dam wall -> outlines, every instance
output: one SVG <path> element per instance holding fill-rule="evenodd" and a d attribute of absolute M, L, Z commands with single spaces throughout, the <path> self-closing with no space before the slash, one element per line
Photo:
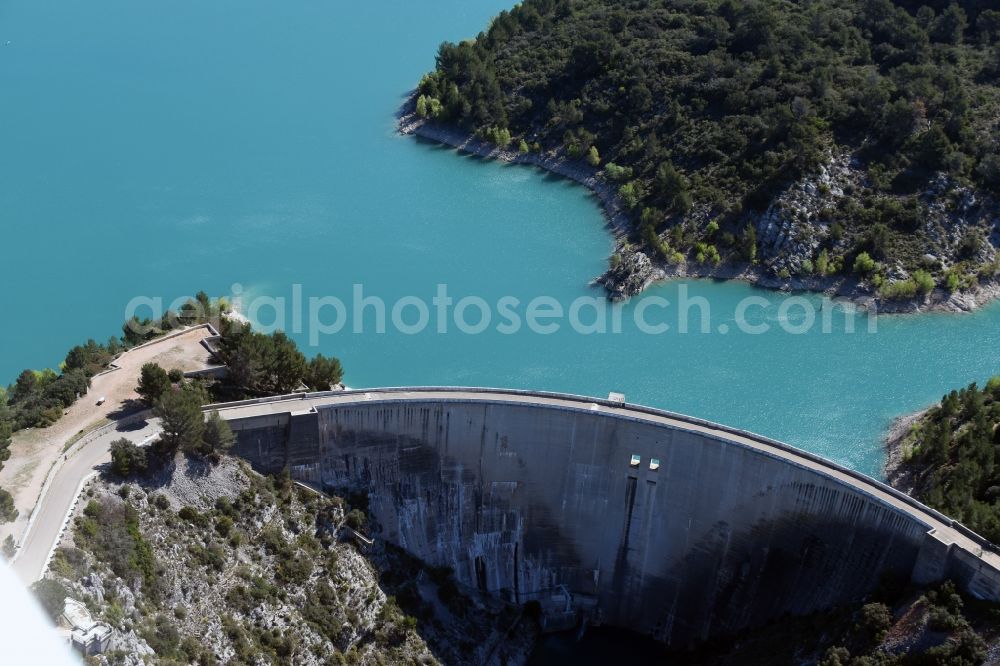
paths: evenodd
<path fill-rule="evenodd" d="M 236 452 L 267 473 L 290 467 L 296 476 L 342 490 L 367 492 L 374 536 L 395 544 L 432 565 L 451 567 L 458 581 L 519 604 L 538 600 L 547 616 L 588 620 L 631 628 L 678 647 L 757 626 L 788 613 L 804 614 L 861 599 L 886 575 L 927 583 L 951 576 L 979 597 L 1000 600 L 999 569 L 935 528 L 936 512 L 925 513 L 862 477 L 787 447 L 677 415 L 575 397 L 485 392 L 456 393 L 376 392 L 294 406 L 221 410 L 237 434 Z"/>

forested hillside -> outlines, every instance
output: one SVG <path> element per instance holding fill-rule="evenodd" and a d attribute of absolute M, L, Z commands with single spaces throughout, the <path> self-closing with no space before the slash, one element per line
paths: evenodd
<path fill-rule="evenodd" d="M 979 0 L 804 0 L 797 2 L 777 0 L 529 0 L 501 14 L 475 40 L 441 45 L 435 70 L 420 82 L 415 112 L 429 120 L 455 125 L 511 150 L 562 155 L 588 163 L 616 188 L 636 225 L 635 241 L 660 262 L 747 262 L 780 277 L 852 275 L 887 298 L 909 298 L 939 286 L 951 291 L 997 276 L 995 245 L 1000 245 L 995 195 L 1000 192 L 1000 93 L 1000 11 Z"/>
<path fill-rule="evenodd" d="M 890 472 L 890 482 L 895 477 L 908 480 L 906 489 L 922 501 L 967 525 L 995 543 L 1000 542 L 1000 443 L 1000 377 L 996 377 L 981 389 L 974 384 L 959 391 L 952 391 L 915 423 L 899 444 L 903 460 L 898 469 Z"/>

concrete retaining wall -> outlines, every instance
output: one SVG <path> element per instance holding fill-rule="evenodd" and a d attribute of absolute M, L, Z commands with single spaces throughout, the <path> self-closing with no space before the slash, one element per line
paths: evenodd
<path fill-rule="evenodd" d="M 997 571 L 952 555 L 955 548 L 929 537 L 927 523 L 848 484 L 782 458 L 706 433 L 610 415 L 601 411 L 494 401 L 485 397 L 466 400 L 380 400 L 320 406 L 313 411 L 231 419 L 238 436 L 236 451 L 264 471 L 277 471 L 288 465 L 330 486 L 368 492 L 378 535 L 434 565 L 453 567 L 458 580 L 519 603 L 550 600 L 563 585 L 593 619 L 650 634 L 670 644 L 684 645 L 758 625 L 788 613 L 802 614 L 861 598 L 886 574 L 935 580 L 949 574 L 991 595 L 999 591 Z"/>

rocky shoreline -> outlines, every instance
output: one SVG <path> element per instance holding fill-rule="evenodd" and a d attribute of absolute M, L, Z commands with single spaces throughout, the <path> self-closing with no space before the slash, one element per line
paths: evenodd
<path fill-rule="evenodd" d="M 524 153 L 499 147 L 456 127 L 420 117 L 415 113 L 415 97 L 411 95 L 398 114 L 399 134 L 416 136 L 453 147 L 462 152 L 493 160 L 536 166 L 579 183 L 593 192 L 601 202 L 604 215 L 616 239 L 615 255 L 617 259 L 605 273 L 593 279 L 592 283 L 604 286 L 611 300 L 623 300 L 638 294 L 656 282 L 683 278 L 737 280 L 765 289 L 786 292 L 811 292 L 851 301 L 865 310 L 891 314 L 930 312 L 972 312 L 1000 297 L 1000 280 L 995 279 L 965 291 L 948 292 L 938 288 L 926 295 L 906 300 L 886 300 L 856 278 L 843 276 L 779 277 L 764 268 L 746 263 L 724 262 L 718 265 L 685 261 L 677 264 L 655 261 L 644 252 L 633 248 L 627 240 L 633 228 L 632 222 L 613 184 L 601 179 L 597 169 L 559 153 Z"/>
<path fill-rule="evenodd" d="M 398 131 L 402 134 L 416 136 L 454 147 L 462 152 L 507 163 L 532 165 L 572 180 L 590 189 L 601 201 L 604 214 L 617 239 L 623 238 L 630 230 L 631 224 L 624 207 L 611 184 L 604 181 L 597 176 L 598 170 L 576 160 L 555 154 L 521 153 L 515 150 L 507 150 L 473 136 L 460 129 L 421 118 L 413 110 L 412 97 L 399 115 Z"/>
<path fill-rule="evenodd" d="M 659 281 L 682 279 L 709 279 L 741 281 L 763 289 L 790 293 L 799 292 L 820 293 L 832 298 L 850 301 L 864 310 L 886 314 L 908 314 L 928 312 L 970 313 L 1000 298 L 1000 282 L 992 281 L 965 291 L 951 293 L 939 288 L 924 296 L 908 300 L 885 300 L 852 277 L 800 277 L 780 278 L 748 263 L 699 264 L 691 261 L 678 264 L 656 264 L 642 251 L 620 253 L 620 263 L 595 279 L 594 283 L 604 285 L 611 298 L 616 300 L 627 299 Z"/>
<path fill-rule="evenodd" d="M 906 440 L 910 433 L 912 426 L 922 419 L 931 408 L 924 409 L 897 417 L 892 421 L 883 441 L 886 457 L 883 469 L 883 476 L 886 483 L 896 489 L 911 495 L 916 487 L 920 476 L 918 471 L 905 464 L 906 454 Z"/>

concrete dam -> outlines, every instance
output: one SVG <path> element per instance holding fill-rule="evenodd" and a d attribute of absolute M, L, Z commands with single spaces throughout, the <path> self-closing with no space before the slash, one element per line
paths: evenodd
<path fill-rule="evenodd" d="M 519 604 L 538 601 L 548 627 L 570 626 L 580 619 L 626 627 L 678 647 L 757 626 L 787 614 L 805 614 L 863 598 L 885 574 L 928 583 L 952 577 L 972 595 L 1000 602 L 1000 558 L 986 541 L 939 513 L 874 480 L 813 455 L 762 437 L 672 413 L 607 400 L 557 394 L 483 389 L 412 388 L 304 394 L 215 406 L 238 434 L 235 452 L 264 473 L 290 468 L 294 476 L 334 489 L 367 492 L 374 536 L 397 545 L 431 565 L 451 567 L 458 581 Z"/>

